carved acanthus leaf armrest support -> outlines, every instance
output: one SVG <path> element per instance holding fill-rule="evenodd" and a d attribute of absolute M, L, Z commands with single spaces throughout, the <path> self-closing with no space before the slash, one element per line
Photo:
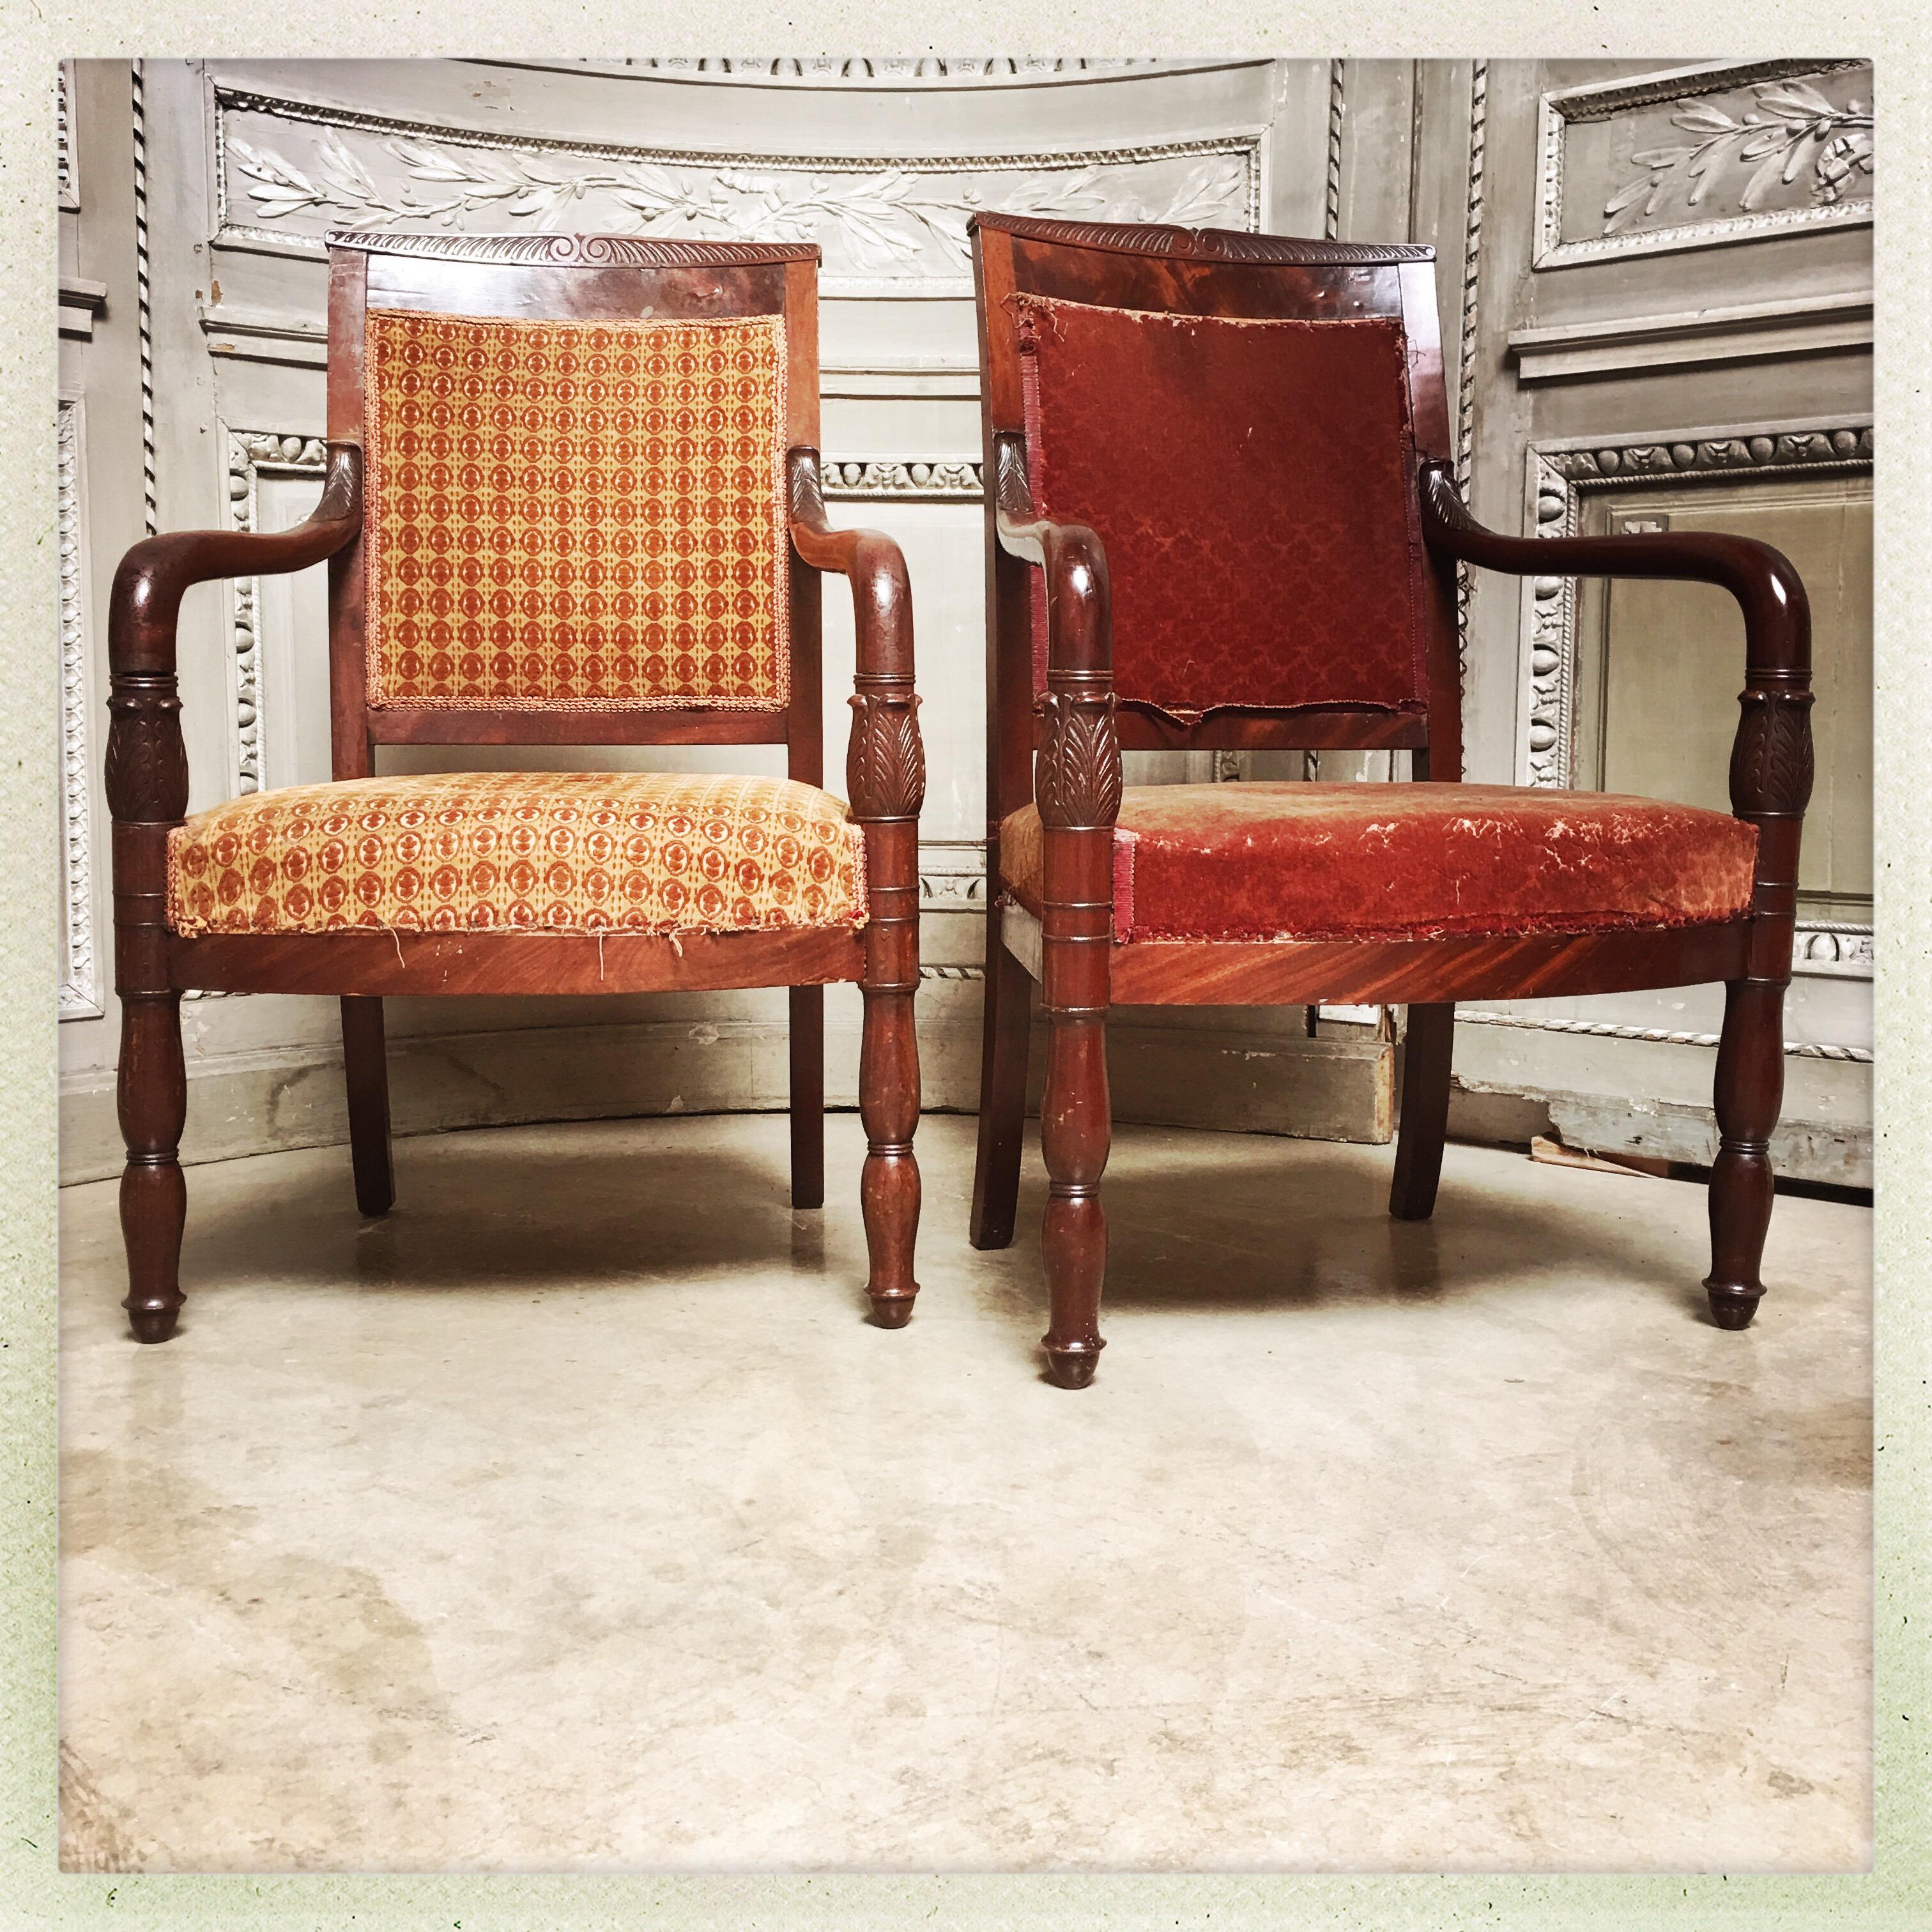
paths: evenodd
<path fill-rule="evenodd" d="M 1110 586 L 1104 548 L 1096 534 L 1084 526 L 1041 520 L 1034 513 L 1022 438 L 1004 432 L 995 440 L 994 482 L 998 537 L 1004 550 L 1042 569 L 1047 604 L 1047 690 L 1036 702 L 1044 724 L 1036 770 L 1035 794 L 1043 826 L 1072 830 L 1112 827 L 1118 818 L 1123 785 L 1112 670 Z"/>
<path fill-rule="evenodd" d="M 1798 856 L 1802 817 L 1813 787 L 1814 757 L 1810 729 L 1810 624 L 1808 598 L 1796 570 L 1780 551 L 1753 540 L 1719 532 L 1678 532 L 1562 538 L 1512 538 L 1478 524 L 1461 500 L 1447 465 L 1432 460 L 1421 467 L 1423 535 L 1432 549 L 1484 568 L 1520 575 L 1570 574 L 1705 582 L 1726 590 L 1738 603 L 1745 625 L 1746 668 L 1741 718 L 1729 770 L 1732 812 L 1760 828 L 1754 913 L 1761 920 L 1790 923 L 1795 917 Z M 1768 952 L 1783 944 L 1788 973 L 1789 932 L 1781 940 L 1767 934 Z"/>
<path fill-rule="evenodd" d="M 788 453 L 788 481 L 790 540 L 800 558 L 814 569 L 848 578 L 854 599 L 856 638 L 856 675 L 846 771 L 853 816 L 866 824 L 916 821 L 924 796 L 926 763 L 918 724 L 910 586 L 902 553 L 893 539 L 878 531 L 834 530 L 826 520 L 818 451 L 800 446 Z"/>
<path fill-rule="evenodd" d="M 349 545 L 361 530 L 362 454 L 358 446 L 329 444 L 326 488 L 316 511 L 306 521 L 285 532 L 204 531 L 154 536 L 131 547 L 117 568 L 110 597 L 109 626 L 112 716 L 105 771 L 107 801 L 116 821 L 167 825 L 178 820 L 185 812 L 189 778 L 179 726 L 176 636 L 180 605 L 187 590 L 200 583 L 240 576 L 288 573 L 327 559 Z"/>

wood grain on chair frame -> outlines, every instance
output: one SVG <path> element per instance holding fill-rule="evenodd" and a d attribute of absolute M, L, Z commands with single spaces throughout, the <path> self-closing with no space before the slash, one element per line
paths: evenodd
<path fill-rule="evenodd" d="M 1728 996 L 1714 1084 L 1720 1147 L 1711 1176 L 1712 1267 L 1704 1284 L 1719 1326 L 1748 1326 L 1763 1292 L 1760 1268 L 1774 1190 L 1768 1145 L 1782 1097 L 1782 998 L 1790 975 L 1798 838 L 1811 782 L 1809 610 L 1797 574 L 1778 552 L 1738 537 L 1691 532 L 1533 540 L 1499 535 L 1475 524 L 1455 490 L 1431 249 L 1155 227 L 1059 222 L 982 213 L 973 223 L 986 476 L 988 875 L 997 904 L 988 921 L 982 1104 L 970 1238 L 978 1247 L 1003 1247 L 1012 1239 L 1026 1079 L 1030 978 L 1041 982 L 1048 1045 L 1040 1133 L 1050 1186 L 1042 1242 L 1052 1316 L 1044 1345 L 1054 1380 L 1081 1388 L 1094 1375 L 1107 1236 L 1100 1190 L 1111 1136 L 1104 1031 L 1112 1003 L 1407 1004 L 1409 1014 L 1391 1213 L 1424 1219 L 1435 1206 L 1450 1096 L 1454 1002 L 1725 982 Z M 1454 596 L 1459 564 L 1508 572 L 1660 578 L 1717 584 L 1738 599 L 1746 622 L 1745 690 L 1730 779 L 1733 814 L 1757 830 L 1749 907 L 1720 921 L 1609 930 L 1368 939 L 1120 938 L 1112 920 L 1123 749 L 1407 748 L 1416 780 L 1461 779 L 1461 695 Z M 1380 318 L 1400 326 L 1406 370 L 1402 421 L 1414 448 L 1401 506 L 1422 556 L 1423 701 L 1406 710 L 1310 704 L 1269 710 L 1221 706 L 1206 692 L 1184 712 L 1131 701 L 1114 689 L 1110 562 L 1101 534 L 1036 508 L 1027 434 L 1039 392 L 1012 316 L 1031 304 L 1050 320 L 1058 303 L 1162 316 L 1316 322 Z M 1036 806 L 1044 851 L 1036 913 L 1002 895 L 1001 826 L 1028 805 Z M 1044 591 L 1045 677 L 1035 686 L 1036 584 Z M 1174 479 L 1142 474 L 1153 514 L 1165 512 Z M 1139 397 L 1123 388 L 1118 418 L 1130 433 Z"/>
<path fill-rule="evenodd" d="M 341 1000 L 355 1196 L 365 1214 L 386 1212 L 393 1199 L 382 998 L 392 994 L 626 992 L 783 986 L 790 988 L 792 1201 L 802 1208 L 823 1202 L 824 985 L 856 980 L 864 998 L 860 1107 L 868 1145 L 860 1184 L 874 1320 L 896 1328 L 910 1316 L 920 1184 L 912 1145 L 920 1106 L 913 1004 L 919 982 L 916 826 L 925 782 L 914 692 L 910 596 L 903 560 L 890 538 L 828 526 L 818 482 L 818 248 L 812 244 L 691 243 L 620 237 L 348 235 L 331 236 L 327 482 L 316 514 L 295 530 L 272 535 L 215 531 L 156 536 L 134 547 L 116 572 L 110 608 L 107 796 L 113 824 L 116 984 L 124 1009 L 118 1102 L 129 1156 L 121 1189 L 132 1328 L 142 1341 L 166 1340 L 183 1305 L 178 1264 L 187 1197 L 178 1154 L 187 1098 L 178 1009 L 184 989 L 336 993 Z M 782 545 L 790 688 L 782 709 L 758 710 L 679 702 L 646 710 L 582 702 L 539 710 L 504 704 L 371 704 L 366 657 L 365 319 L 371 307 L 462 317 L 556 321 L 783 318 L 783 474 L 772 478 Z M 821 577 L 844 575 L 854 598 L 858 655 L 848 773 L 850 814 L 863 836 L 867 895 L 862 926 L 688 934 L 396 930 L 178 934 L 167 923 L 168 836 L 186 814 L 188 784 L 176 674 L 176 617 L 186 590 L 213 579 L 293 572 L 328 562 L 334 775 L 340 781 L 371 776 L 377 744 L 784 745 L 790 780 L 822 786 Z"/>

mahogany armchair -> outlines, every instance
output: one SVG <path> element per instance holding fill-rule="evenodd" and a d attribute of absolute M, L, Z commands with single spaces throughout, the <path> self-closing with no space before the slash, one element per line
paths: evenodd
<path fill-rule="evenodd" d="M 107 796 L 113 822 L 116 985 L 124 1011 L 118 1099 L 129 1155 L 120 1191 L 134 1333 L 158 1342 L 176 1329 L 186 1192 L 178 1154 L 187 1100 L 178 1007 L 184 988 L 340 995 L 356 1202 L 378 1216 L 393 1202 L 382 999 L 390 994 L 627 992 L 788 986 L 793 1204 L 823 1203 L 824 985 L 857 980 L 864 995 L 860 1107 L 868 1145 L 860 1185 L 874 1320 L 901 1327 L 916 1295 L 916 822 L 924 787 L 907 572 L 887 537 L 828 527 L 819 489 L 816 248 L 584 237 L 331 236 L 327 484 L 315 515 L 287 532 L 162 535 L 134 546 L 118 568 L 112 598 Z M 223 577 L 290 572 L 328 561 L 334 783 L 244 794 L 190 818 L 176 676 L 176 615 L 190 586 Z M 626 772 L 374 775 L 380 746 L 783 746 L 785 778 Z M 847 805 L 822 789 L 820 572 L 850 580 L 858 632 Z"/>
<path fill-rule="evenodd" d="M 1111 1136 L 1105 1040 L 1111 1004 L 1407 1004 L 1408 1023 L 1390 1213 L 1413 1220 L 1433 1211 L 1448 1111 L 1455 1000 L 1592 994 L 1722 980 L 1728 989 L 1714 1082 L 1720 1146 L 1711 1174 L 1709 1307 L 1720 1327 L 1742 1329 L 1754 1316 L 1774 1184 L 1768 1148 L 1782 1098 L 1782 998 L 1790 977 L 1799 833 L 1811 783 L 1809 609 L 1796 572 L 1774 550 L 1720 534 L 1522 540 L 1482 529 L 1454 486 L 1431 250 L 980 214 L 974 225 L 988 488 L 989 917 L 981 1114 L 970 1238 L 984 1249 L 1013 1237 L 1028 1048 L 1029 976 L 1041 982 L 1048 1037 L 1041 1139 L 1050 1186 L 1043 1232 L 1052 1378 L 1077 1388 L 1093 1378 L 1107 1240 L 1100 1190 Z M 1459 562 L 1501 571 L 1696 579 L 1732 592 L 1746 620 L 1745 689 L 1730 777 L 1734 816 L 1624 796 L 1462 784 L 1455 591 Z M 1410 782 L 1123 787 L 1122 748 L 1406 749 Z"/>

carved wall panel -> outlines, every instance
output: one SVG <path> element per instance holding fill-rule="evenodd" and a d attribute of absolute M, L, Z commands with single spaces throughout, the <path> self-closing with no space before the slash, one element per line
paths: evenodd
<path fill-rule="evenodd" d="M 580 231 L 723 241 L 766 238 L 818 243 L 827 291 L 904 282 L 962 285 L 970 281 L 966 222 L 974 208 L 1196 226 L 1259 226 L 1262 137 L 1247 133 L 1154 144 L 988 154 L 867 156 L 579 143 L 559 137 L 432 126 L 216 86 L 213 89 L 218 239 L 292 244 L 318 251 L 328 229 L 438 227 L 490 232 Z"/>
<path fill-rule="evenodd" d="M 1715 63 L 1552 91 L 1541 97 L 1539 119 L 1539 226 L 1534 266 L 1545 270 L 1634 255 L 1704 248 L 1812 228 L 1870 222 L 1875 164 L 1873 69 L 1868 62 L 1786 60 Z"/>
<path fill-rule="evenodd" d="M 1874 431 L 1866 416 L 1799 424 L 1752 424 L 1726 430 L 1701 429 L 1661 440 L 1652 435 L 1572 439 L 1530 447 L 1526 463 L 1524 527 L 1541 538 L 1580 534 L 1584 496 L 1591 490 L 1648 482 L 1666 484 L 1701 476 L 1772 477 L 1795 474 L 1869 472 L 1872 467 Z M 1577 676 L 1576 579 L 1552 575 L 1524 580 L 1520 592 L 1525 716 L 1518 782 L 1562 788 L 1570 784 L 1575 770 L 1575 695 Z"/>
<path fill-rule="evenodd" d="M 1468 494 L 1482 520 L 1532 535 L 1642 524 L 1646 490 L 1671 514 L 1718 518 L 1720 504 L 1766 507 L 1868 476 L 1872 466 L 1870 228 L 1876 134 L 1869 63 L 1820 58 L 1677 67 L 1576 60 L 1491 62 L 1487 70 L 1482 221 L 1468 368 Z M 1470 776 L 1554 786 L 1600 782 L 1598 757 L 1578 754 L 1580 625 L 1598 626 L 1615 596 L 1554 574 L 1522 580 L 1477 572 L 1468 593 L 1466 745 Z M 1501 1016 L 1468 1015 L 1470 1078 L 1491 1090 L 1571 1097 L 1598 1124 L 1674 1080 L 1689 1106 L 1708 1082 L 1684 1060 L 1715 1039 L 1721 993 L 1697 988 L 1531 1004 Z M 1816 1178 L 1869 1174 L 1871 925 L 1850 896 L 1820 890 L 1802 912 L 1786 1028 L 1795 1070 L 1792 1108 L 1833 1150 Z M 1715 666 L 1699 682 L 1695 730 L 1683 713 L 1666 735 L 1722 802 L 1736 686 L 1712 700 Z M 1822 741 L 1867 728 L 1856 704 L 1843 716 L 1822 685 L 1814 719 Z M 1687 621 L 1673 586 L 1651 585 L 1641 609 L 1670 627 Z M 1587 737 L 1609 715 L 1586 683 L 1581 721 Z M 1832 814 L 1821 800 L 1809 832 L 1814 865 Z"/>
<path fill-rule="evenodd" d="M 1541 537 L 1583 532 L 1588 500 L 1594 494 L 1648 487 L 1660 490 L 1698 478 L 1764 482 L 1791 477 L 1869 475 L 1874 460 L 1874 429 L 1868 419 L 1810 424 L 1744 425 L 1726 433 L 1706 430 L 1664 443 L 1649 439 L 1596 439 L 1589 447 L 1533 446 L 1528 454 L 1526 524 Z M 1524 580 L 1521 593 L 1526 712 L 1519 782 L 1560 788 L 1601 782 L 1594 767 L 1580 770 L 1578 700 L 1582 640 L 1580 588 L 1576 579 L 1550 575 Z M 1794 969 L 1804 974 L 1870 979 L 1874 942 L 1870 922 L 1803 916 L 1794 944 Z M 1727 745 L 1736 719 L 1727 705 L 1712 728 Z M 1701 802 L 1724 808 L 1720 772 Z M 1828 826 L 1814 822 L 1807 844 L 1814 848 Z"/>

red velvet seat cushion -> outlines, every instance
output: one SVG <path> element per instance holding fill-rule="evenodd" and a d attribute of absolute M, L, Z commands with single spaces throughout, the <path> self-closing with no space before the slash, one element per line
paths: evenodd
<path fill-rule="evenodd" d="M 1114 926 L 1118 940 L 1397 938 L 1678 926 L 1736 920 L 1749 907 L 1758 833 L 1749 824 L 1702 808 L 1616 794 L 1459 784 L 1228 784 L 1127 788 L 1114 834 Z M 1030 805 L 1006 818 L 1000 831 L 1000 862 L 1004 886 L 1032 910 L 1040 911 L 1044 847 L 1037 809 Z"/>

